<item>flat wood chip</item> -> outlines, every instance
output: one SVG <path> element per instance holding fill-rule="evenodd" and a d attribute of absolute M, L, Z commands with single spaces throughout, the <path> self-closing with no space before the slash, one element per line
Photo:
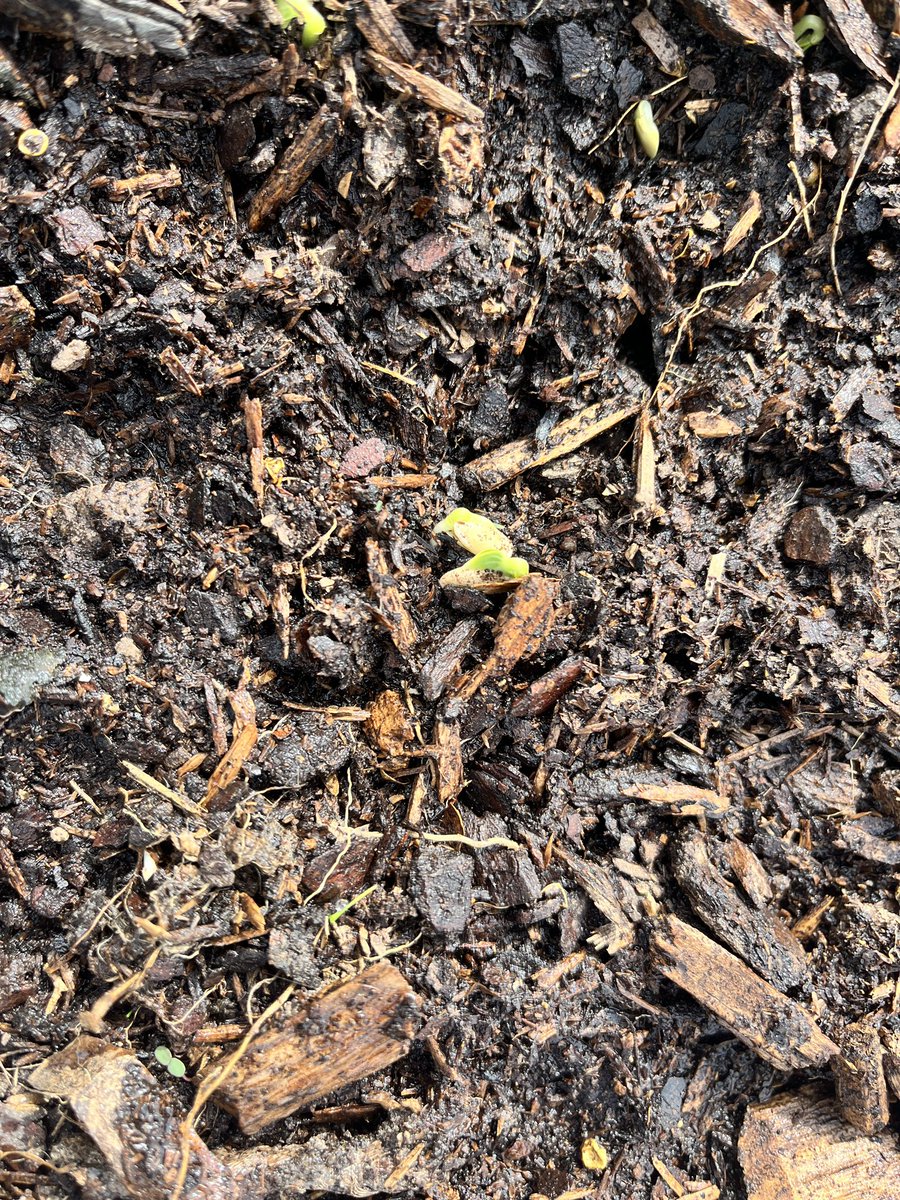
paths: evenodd
<path fill-rule="evenodd" d="M 418 631 L 407 609 L 405 601 L 395 580 L 390 572 L 385 552 L 375 540 L 369 539 L 366 543 L 368 570 L 372 590 L 377 603 L 379 616 L 386 627 L 396 647 L 407 658 L 417 645 L 419 638 Z"/>
<path fill-rule="evenodd" d="M 256 1133 L 267 1125 L 316 1102 L 337 1089 L 383 1069 L 407 1053 L 418 1022 L 417 996 L 397 969 L 383 962 L 371 965 L 355 977 L 324 992 L 292 1012 L 283 1011 L 259 1034 L 213 1096 L 213 1101 L 236 1116 L 244 1133 Z"/>
<path fill-rule="evenodd" d="M 302 134 L 291 143 L 276 166 L 251 201 L 248 222 L 251 230 L 258 231 L 286 203 L 294 197 L 316 168 L 330 153 L 340 127 L 340 119 L 328 105 L 323 105 L 309 122 Z"/>
<path fill-rule="evenodd" d="M 614 401 L 603 401 L 589 406 L 573 416 L 558 423 L 544 442 L 539 443 L 533 438 L 525 438 L 509 443 L 478 458 L 466 466 L 465 473 L 476 487 L 488 491 L 495 490 L 524 472 L 571 453 L 619 422 L 636 414 L 641 406 L 636 401 L 623 404 L 618 399 Z"/>
<path fill-rule="evenodd" d="M 392 77 L 406 87 L 419 99 L 432 108 L 453 115 L 470 122 L 478 122 L 484 117 L 483 110 L 465 98 L 460 93 L 416 69 L 401 63 L 396 62 L 372 50 L 369 56 L 382 75 Z"/>
<path fill-rule="evenodd" d="M 519 661 L 535 654 L 552 630 L 556 615 L 554 605 L 559 585 L 549 578 L 538 575 L 528 575 L 508 597 L 498 617 L 493 648 L 483 664 L 462 680 L 452 697 L 460 702 L 471 699 L 488 679 L 508 674 Z"/>
<path fill-rule="evenodd" d="M 863 1136 L 843 1120 L 832 1101 L 812 1088 L 785 1094 L 766 1104 L 749 1106 L 737 1148 L 747 1190 L 748 1200 L 896 1200 L 900 1194 L 900 1148 L 895 1134 L 886 1132 L 874 1137 Z"/>
<path fill-rule="evenodd" d="M 661 922 L 652 938 L 652 954 L 657 967 L 666 977 L 689 993 L 739 1039 L 766 1061 L 782 1071 L 820 1065 L 838 1053 L 838 1048 L 821 1030 L 806 1010 L 770 985 L 733 955 L 685 922 L 670 916 Z"/>

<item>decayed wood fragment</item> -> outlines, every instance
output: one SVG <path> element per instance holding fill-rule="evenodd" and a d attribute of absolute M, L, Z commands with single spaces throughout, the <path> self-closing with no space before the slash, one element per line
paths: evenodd
<path fill-rule="evenodd" d="M 730 806 L 728 800 L 713 790 L 674 781 L 666 784 L 640 784 L 622 788 L 622 795 L 629 797 L 668 807 L 673 814 L 681 816 L 705 816 L 709 818 L 717 818 L 723 816 Z"/>
<path fill-rule="evenodd" d="M 672 863 L 675 877 L 687 896 L 695 913 L 719 938 L 765 979 L 781 990 L 788 990 L 801 984 L 808 979 L 806 956 L 797 938 L 777 916 L 747 905 L 711 861 L 704 836 L 695 828 L 680 837 L 673 848 Z"/>
<path fill-rule="evenodd" d="M 798 64 L 802 59 L 800 49 L 793 37 L 791 27 L 778 10 L 763 0 L 681 0 L 682 5 L 699 25 L 720 39 L 734 45 L 747 46 L 783 63 Z"/>
<path fill-rule="evenodd" d="M 433 759 L 435 766 L 437 796 L 440 803 L 446 807 L 455 801 L 464 785 L 464 767 L 458 722 L 438 720 L 435 724 L 434 736 Z"/>
<path fill-rule="evenodd" d="M 28 1082 L 33 1090 L 66 1100 L 80 1126 L 97 1145 L 122 1189 L 138 1200 L 171 1200 L 181 1160 L 180 1124 L 183 1114 L 174 1103 L 171 1090 L 161 1086 L 135 1056 L 98 1038 L 82 1035 L 63 1050 L 50 1056 L 33 1071 Z M 195 1200 L 250 1200 L 255 1189 L 245 1189 L 231 1172 L 192 1131 L 188 1141 L 189 1160 L 185 1195 Z"/>
<path fill-rule="evenodd" d="M 578 656 L 570 656 L 532 683 L 530 687 L 515 701 L 510 710 L 511 715 L 518 718 L 528 718 L 541 715 L 554 705 L 574 684 L 581 676 L 587 665 L 586 660 Z"/>
<path fill-rule="evenodd" d="M 399 60 L 404 63 L 411 63 L 415 56 L 415 49 L 388 4 L 383 0 L 362 0 L 354 12 L 354 17 L 356 24 L 374 51 L 388 59 Z"/>
<path fill-rule="evenodd" d="M 831 33 L 857 63 L 875 77 L 890 83 L 893 78 L 884 61 L 882 36 L 875 23 L 860 0 L 822 0 L 821 10 Z"/>
<path fill-rule="evenodd" d="M 539 443 L 533 438 L 524 438 L 507 444 L 476 459 L 465 468 L 465 473 L 475 487 L 488 491 L 494 490 L 526 471 L 546 464 L 572 452 L 624 419 L 634 416 L 639 410 L 639 404 L 631 401 L 623 404 L 618 400 L 595 403 L 557 424 L 544 442 Z"/>
<path fill-rule="evenodd" d="M 886 1132 L 873 1137 L 864 1137 L 843 1120 L 831 1100 L 812 1089 L 786 1094 L 765 1105 L 751 1105 L 744 1120 L 738 1148 L 749 1200 L 895 1200 L 900 1194 L 900 1147 L 894 1134 Z"/>
<path fill-rule="evenodd" d="M 0 287 L 0 352 L 26 347 L 29 343 L 34 329 L 34 319 L 35 315 L 33 307 L 17 286 Z"/>
<path fill-rule="evenodd" d="M 121 55 L 151 54 L 157 52 L 179 57 L 184 56 L 184 32 L 186 24 L 183 7 L 174 0 L 157 3 L 152 0 L 3 0 L 2 11 L 5 16 L 19 20 L 26 26 L 60 37 L 73 37 L 82 46 Z"/>
<path fill-rule="evenodd" d="M 900 1020 L 895 1016 L 890 1018 L 881 1028 L 880 1033 L 884 1051 L 883 1060 L 883 1067 L 887 1084 L 895 1099 L 900 1099 Z"/>
<path fill-rule="evenodd" d="M 489 679 L 507 674 L 521 659 L 530 657 L 538 650 L 552 629 L 556 615 L 554 606 L 558 585 L 547 577 L 536 575 L 527 576 L 506 601 L 497 620 L 494 645 L 484 663 L 463 680 L 452 696 L 458 701 L 470 700 Z"/>
<path fill-rule="evenodd" d="M 303 1107 L 308 1106 L 342 1086 L 383 1069 L 407 1053 L 417 1025 L 417 997 L 398 970 L 386 963 L 376 963 L 354 978 L 324 992 L 296 1010 L 279 1014 L 257 1037 L 212 1098 L 215 1102 L 236 1116 L 244 1132 L 253 1133 Z"/>
<path fill-rule="evenodd" d="M 418 631 L 408 611 L 400 590 L 389 569 L 386 554 L 376 541 L 369 539 L 366 543 L 368 570 L 371 586 L 378 604 L 378 612 L 398 650 L 407 657 L 418 643 Z"/>
<path fill-rule="evenodd" d="M 302 134 L 293 141 L 251 201 L 248 220 L 250 230 L 257 231 L 286 203 L 294 197 L 316 168 L 329 154 L 335 142 L 340 126 L 340 119 L 328 105 L 323 105 L 309 122 Z"/>
<path fill-rule="evenodd" d="M 839 1036 L 840 1053 L 831 1064 L 836 1086 L 838 1106 L 843 1117 L 864 1134 L 871 1135 L 885 1128 L 889 1118 L 887 1090 L 883 1063 L 884 1051 L 878 1032 L 873 1026 L 864 1022 L 848 1025 Z"/>
<path fill-rule="evenodd" d="M 671 915 L 661 922 L 652 938 L 653 959 L 661 973 L 689 993 L 739 1039 L 779 1070 L 785 1071 L 823 1064 L 838 1052 L 838 1048 L 821 1030 L 806 1010 L 774 988 L 732 954 L 695 929 Z"/>
<path fill-rule="evenodd" d="M 169 169 L 149 172 L 126 178 L 116 179 L 108 181 L 108 188 L 111 198 L 120 199 L 135 195 L 146 194 L 153 191 L 163 190 L 182 186 L 182 176 L 179 168 L 174 167 Z"/>
<path fill-rule="evenodd" d="M 478 629 L 479 621 L 469 618 L 459 622 L 448 635 L 442 637 L 432 653 L 422 666 L 419 681 L 423 696 L 430 702 L 438 700 L 454 676 L 458 673 L 463 656 L 470 645 Z"/>
<path fill-rule="evenodd" d="M 416 69 L 392 60 L 372 50 L 369 56 L 382 75 L 392 77 L 406 87 L 419 99 L 430 107 L 471 122 L 480 121 L 484 115 L 483 110 L 465 98 L 458 92 Z"/>

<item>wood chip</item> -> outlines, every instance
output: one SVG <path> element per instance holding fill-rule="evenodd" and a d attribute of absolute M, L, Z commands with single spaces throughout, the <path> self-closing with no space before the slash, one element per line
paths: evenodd
<path fill-rule="evenodd" d="M 684 56 L 682 50 L 668 32 L 652 14 L 649 9 L 643 9 L 633 19 L 631 24 L 647 47 L 655 57 L 666 74 L 676 78 L 684 73 Z"/>
<path fill-rule="evenodd" d="M 893 77 L 884 60 L 882 35 L 860 0 L 821 0 L 821 10 L 830 32 L 858 65 L 880 80 L 890 83 Z"/>
<path fill-rule="evenodd" d="M 465 468 L 465 473 L 473 486 L 486 491 L 495 490 L 524 472 L 571 453 L 621 421 L 635 415 L 641 406 L 636 402 L 622 403 L 617 399 L 590 405 L 577 414 L 558 423 L 544 442 L 538 443 L 534 438 L 524 438 L 507 444 L 476 459 Z"/>
<path fill-rule="evenodd" d="M 364 726 L 364 731 L 369 739 L 383 755 L 392 760 L 405 760 L 414 735 L 411 718 L 407 707 L 399 693 L 392 689 L 385 689 L 376 698 L 370 706 L 369 715 Z"/>
<path fill-rule="evenodd" d="M 313 172 L 324 160 L 332 150 L 340 127 L 340 119 L 328 105 L 323 105 L 309 122 L 302 134 L 293 141 L 251 201 L 248 219 L 249 228 L 257 232 L 280 208 L 294 197 Z"/>
<path fill-rule="evenodd" d="M 17 286 L 0 287 L 0 353 L 25 347 L 29 344 L 34 328 L 34 308 Z"/>
<path fill-rule="evenodd" d="M 753 226 L 762 215 L 762 206 L 759 193 L 753 190 L 749 195 L 743 206 L 735 223 L 728 235 L 722 251 L 723 256 L 731 252 L 746 238 Z"/>
<path fill-rule="evenodd" d="M 578 656 L 570 656 L 532 683 L 527 690 L 511 706 L 510 715 L 519 718 L 531 718 L 541 715 L 552 707 L 578 680 L 588 665 L 585 659 Z"/>
<path fill-rule="evenodd" d="M 30 1074 L 30 1089 L 66 1100 L 78 1124 L 99 1148 L 123 1194 L 141 1200 L 171 1200 L 180 1164 L 177 1137 L 183 1114 L 178 1110 L 171 1087 L 163 1087 L 135 1056 L 96 1037 L 80 1036 L 64 1049 L 46 1059 Z M 259 1189 L 244 1191 L 230 1169 L 209 1150 L 193 1131 L 187 1141 L 190 1196 L 197 1200 L 249 1200 Z"/>
<path fill-rule="evenodd" d="M 886 1132 L 873 1137 L 864 1137 L 842 1120 L 832 1101 L 812 1088 L 782 1095 L 765 1105 L 750 1105 L 739 1140 L 738 1151 L 749 1200 L 895 1200 L 900 1194 L 900 1148 L 895 1134 Z"/>
<path fill-rule="evenodd" d="M 242 727 L 229 748 L 214 770 L 209 780 L 206 797 L 207 802 L 214 800 L 218 795 L 226 791 L 237 778 L 250 753 L 256 745 L 258 735 L 257 726 L 251 722 Z"/>
<path fill-rule="evenodd" d="M 435 722 L 433 756 L 435 765 L 437 796 L 442 806 L 447 807 L 456 800 L 464 784 L 464 767 L 458 722 L 439 720 Z"/>
<path fill-rule="evenodd" d="M 262 508 L 265 495 L 265 484 L 264 447 L 262 421 L 262 407 L 260 399 L 247 397 L 244 402 L 245 429 L 247 438 L 252 486 L 258 505 Z"/>
<path fill-rule="evenodd" d="M 387 59 L 408 63 L 412 62 L 416 55 L 416 51 L 390 7 L 384 0 L 363 0 L 354 10 L 354 17 L 356 24 L 374 51 Z"/>
<path fill-rule="evenodd" d="M 453 694 L 453 698 L 458 701 L 468 700 L 490 679 L 508 674 L 519 661 L 536 653 L 553 628 L 556 615 L 554 605 L 558 589 L 556 582 L 540 575 L 529 575 L 507 599 L 497 621 L 493 648 L 484 663 L 462 681 Z"/>
<path fill-rule="evenodd" d="M 808 982 L 809 975 L 806 956 L 799 941 L 777 915 L 747 905 L 710 859 L 706 838 L 698 829 L 691 829 L 682 834 L 673 848 L 672 865 L 676 880 L 687 896 L 695 913 L 714 934 L 764 978 L 783 992 Z"/>
<path fill-rule="evenodd" d="M 213 1101 L 235 1115 L 244 1133 L 254 1133 L 302 1107 L 308 1107 L 337 1089 L 383 1069 L 407 1053 L 418 1023 L 418 998 L 397 969 L 385 963 L 376 963 L 355 977 L 319 994 L 305 1005 L 279 1014 L 251 1043 L 247 1051 L 214 1094 Z"/>
<path fill-rule="evenodd" d="M 806 1010 L 766 982 L 736 957 L 700 932 L 671 915 L 661 922 L 652 938 L 652 956 L 660 972 L 690 994 L 738 1038 L 781 1072 L 821 1065 L 838 1053 L 838 1048 L 821 1030 Z"/>
<path fill-rule="evenodd" d="M 742 432 L 740 425 L 724 415 L 703 411 L 695 411 L 685 414 L 685 422 L 693 433 L 698 437 L 706 439 L 716 439 L 736 436 Z"/>
<path fill-rule="evenodd" d="M 642 784 L 622 787 L 622 795 L 669 807 L 674 815 L 683 816 L 704 816 L 715 818 L 723 816 L 730 807 L 728 800 L 710 789 L 674 782 L 664 784 Z"/>
<path fill-rule="evenodd" d="M 871 697 L 895 716 L 900 718 L 900 696 L 887 684 L 868 669 L 861 669 L 858 673 L 857 679 L 859 691 Z"/>
<path fill-rule="evenodd" d="M 838 1106 L 843 1117 L 864 1134 L 871 1135 L 885 1128 L 889 1119 L 888 1096 L 883 1062 L 884 1050 L 877 1030 L 870 1024 L 859 1022 L 847 1026 L 839 1036 L 840 1054 L 833 1060 L 832 1067 L 835 1080 Z"/>
<path fill-rule="evenodd" d="M 409 89 L 419 99 L 431 108 L 453 115 L 470 122 L 478 122 L 484 117 L 483 110 L 465 98 L 458 92 L 416 69 L 392 60 L 372 50 L 369 56 L 382 75 L 392 78 Z"/>
<path fill-rule="evenodd" d="M 369 577 L 380 617 L 400 653 L 408 657 L 416 647 L 419 636 L 415 625 L 407 609 L 405 601 L 395 580 L 390 572 L 385 552 L 375 540 L 369 539 L 366 543 L 366 549 Z"/>
<path fill-rule="evenodd" d="M 791 26 L 778 11 L 763 0 L 681 0 L 682 5 L 699 25 L 720 39 L 734 45 L 750 47 L 770 58 L 793 65 L 798 64 L 802 59 L 801 51 L 793 37 Z"/>
<path fill-rule="evenodd" d="M 110 196 L 114 199 L 118 199 L 181 186 L 182 180 L 180 169 L 176 168 L 166 170 L 154 171 L 131 177 L 107 181 L 107 185 Z"/>

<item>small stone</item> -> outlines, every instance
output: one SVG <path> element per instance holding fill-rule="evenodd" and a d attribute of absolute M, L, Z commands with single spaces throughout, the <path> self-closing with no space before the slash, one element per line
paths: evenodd
<path fill-rule="evenodd" d="M 74 339 L 62 347 L 51 361 L 51 367 L 55 370 L 65 373 L 75 372 L 85 366 L 90 359 L 91 353 L 89 345 L 81 339 Z"/>
<path fill-rule="evenodd" d="M 809 562 L 822 566 L 832 562 L 839 544 L 839 533 L 837 523 L 832 515 L 825 509 L 818 507 L 807 507 L 796 512 L 789 521 L 784 535 L 784 549 L 787 556 L 792 559 Z"/>
<path fill-rule="evenodd" d="M 124 636 L 117 641 L 115 648 L 117 653 L 127 660 L 133 663 L 139 663 L 143 661 L 143 653 L 130 636 Z"/>

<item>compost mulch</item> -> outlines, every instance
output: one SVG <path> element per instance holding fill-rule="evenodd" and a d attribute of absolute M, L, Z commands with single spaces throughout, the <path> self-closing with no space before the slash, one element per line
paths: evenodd
<path fill-rule="evenodd" d="M 779 6 L 741 0 L 621 2 L 326 4 L 327 32 L 309 49 L 266 3 L 80 0 L 49 30 L 52 0 L 8 0 L 0 66 L 0 1041 L 0 1194 L 21 1200 L 205 1200 L 406 1195 L 445 1200 L 897 1200 L 900 1179 L 895 1100 L 900 1096 L 900 670 L 900 419 L 900 121 L 891 45 L 856 0 L 827 0 L 830 36 L 800 56 Z M 459 506 L 488 515 L 531 569 L 499 592 L 439 584 L 468 555 L 433 527 Z M 632 105 L 650 97 L 661 137 L 652 161 L 635 138 Z"/>

